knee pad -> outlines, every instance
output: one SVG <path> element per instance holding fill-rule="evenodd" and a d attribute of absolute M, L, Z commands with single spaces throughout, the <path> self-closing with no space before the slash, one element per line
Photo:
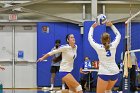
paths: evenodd
<path fill-rule="evenodd" d="M 112 91 L 110 90 L 105 90 L 105 93 L 112 93 Z"/>
<path fill-rule="evenodd" d="M 82 91 L 82 86 L 80 85 L 76 87 L 76 91 L 79 92 L 77 91 Z"/>

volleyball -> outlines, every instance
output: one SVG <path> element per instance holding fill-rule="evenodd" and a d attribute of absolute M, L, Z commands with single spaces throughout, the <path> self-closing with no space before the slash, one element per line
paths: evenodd
<path fill-rule="evenodd" d="M 105 15 L 103 14 L 99 14 L 101 15 L 98 15 L 96 19 L 96 23 L 99 23 L 97 24 L 102 25 L 106 23 L 107 21 L 107 19 Z"/>

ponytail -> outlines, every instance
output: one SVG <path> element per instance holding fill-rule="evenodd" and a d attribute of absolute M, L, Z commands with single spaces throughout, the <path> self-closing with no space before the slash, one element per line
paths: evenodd
<path fill-rule="evenodd" d="M 109 34 L 105 32 L 106 33 L 103 33 L 101 37 L 101 41 L 104 46 L 105 50 L 109 50 L 110 48 L 110 35 Z"/>
<path fill-rule="evenodd" d="M 110 44 L 107 43 L 103 44 L 105 49 L 105 50 L 109 50 L 110 48 Z"/>
<path fill-rule="evenodd" d="M 66 41 L 69 45 L 68 39 L 69 41 L 69 36 L 73 34 L 67 34 L 66 37 Z"/>

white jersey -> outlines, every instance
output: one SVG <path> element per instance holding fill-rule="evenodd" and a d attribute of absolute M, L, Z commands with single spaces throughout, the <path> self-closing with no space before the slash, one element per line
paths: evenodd
<path fill-rule="evenodd" d="M 119 73 L 119 69 L 116 63 L 115 59 L 116 49 L 120 41 L 121 37 L 120 33 L 119 32 L 113 24 L 111 27 L 116 36 L 114 41 L 110 44 L 110 50 L 108 51 L 106 51 L 103 44 L 99 44 L 95 42 L 93 38 L 93 33 L 94 29 L 95 28 L 91 27 L 88 35 L 88 39 L 90 44 L 96 51 L 98 55 L 100 63 L 99 64 L 99 70 L 98 74 L 109 75 L 113 75 Z"/>
<path fill-rule="evenodd" d="M 67 44 L 65 45 L 63 45 L 59 48 L 48 53 L 50 56 L 55 54 L 58 53 L 62 52 L 62 60 L 60 64 L 60 70 L 58 71 L 63 72 L 71 72 L 73 69 L 74 59 L 76 58 L 77 54 L 77 45 L 75 45 L 75 48 L 73 48 Z"/>

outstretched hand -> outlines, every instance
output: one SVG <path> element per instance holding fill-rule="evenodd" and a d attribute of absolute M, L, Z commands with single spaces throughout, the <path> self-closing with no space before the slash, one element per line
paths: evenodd
<path fill-rule="evenodd" d="M 51 55 L 48 54 L 45 54 L 45 55 L 37 60 L 37 62 L 40 62 L 47 58 L 47 57 Z M 46 61 L 47 61 L 47 60 L 46 59 Z"/>
<path fill-rule="evenodd" d="M 43 61 L 43 58 L 40 58 L 36 61 L 39 62 Z"/>

